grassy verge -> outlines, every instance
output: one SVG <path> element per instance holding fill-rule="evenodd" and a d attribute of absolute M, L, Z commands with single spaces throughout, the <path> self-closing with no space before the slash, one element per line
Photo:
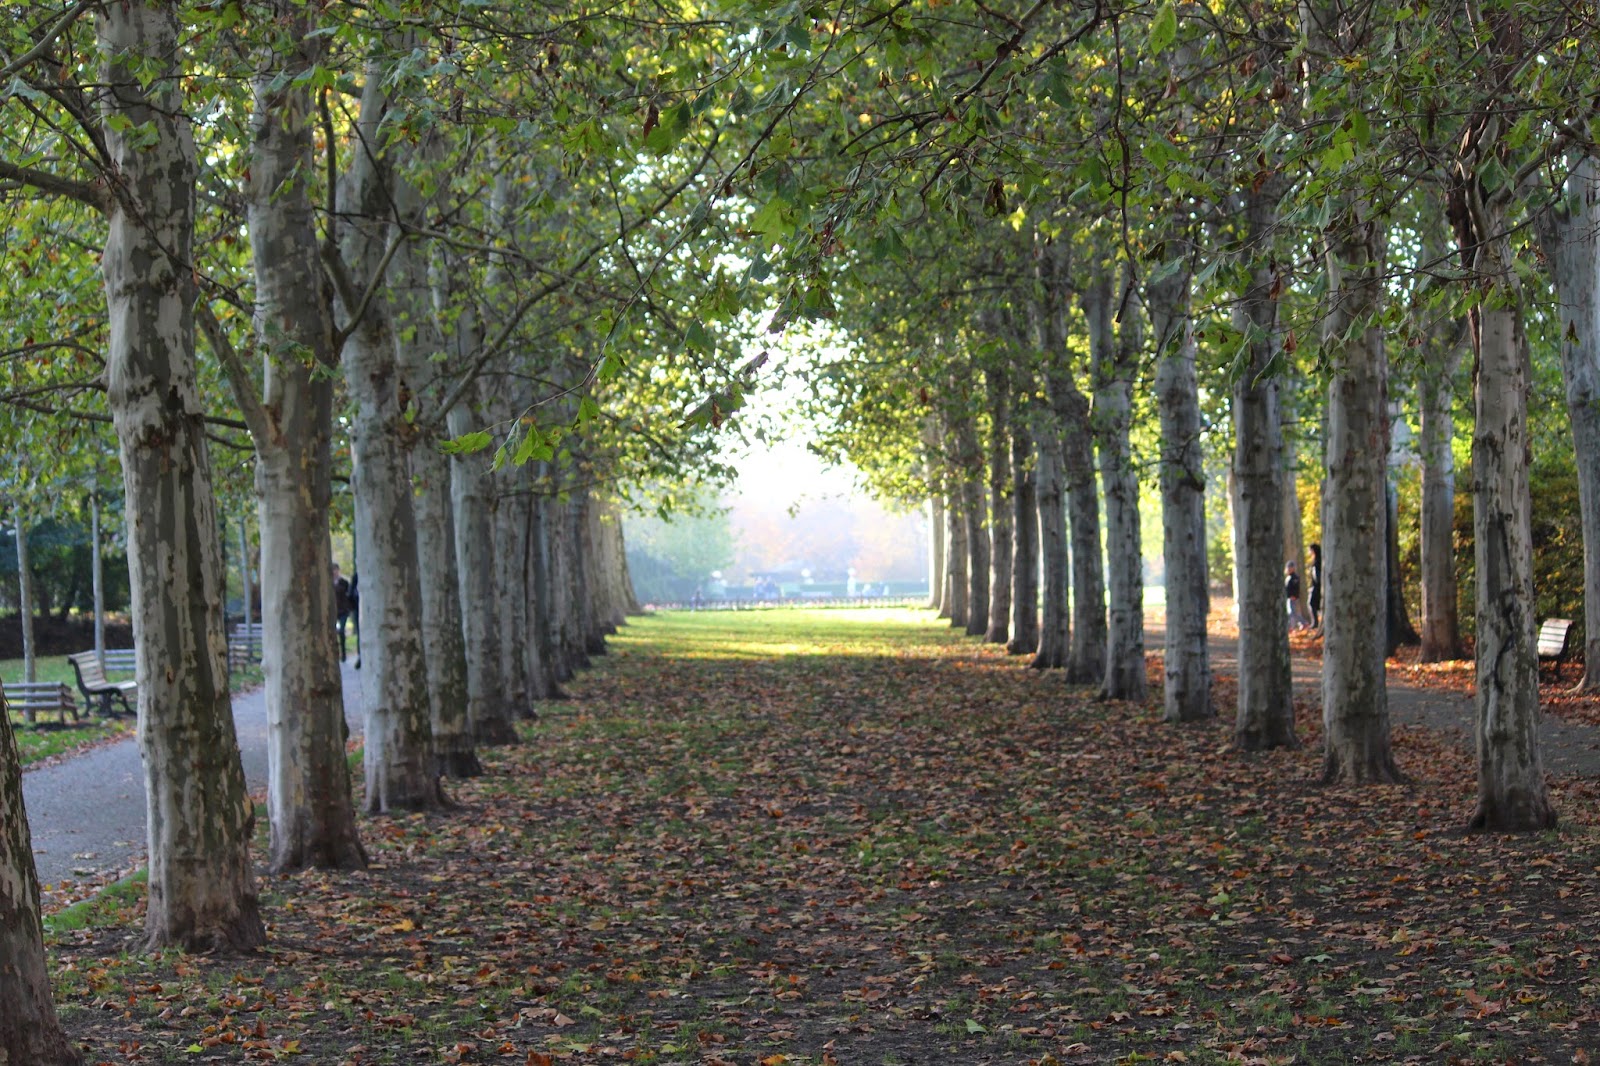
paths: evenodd
<path fill-rule="evenodd" d="M 1592 1043 L 1597 1017 L 1594 851 L 1600 792 L 1590 781 L 1557 780 L 1563 832 L 1513 839 L 1462 836 L 1474 775 L 1458 743 L 1413 730 L 1396 737 L 1412 786 L 1333 790 L 1317 787 L 1316 722 L 1302 716 L 1303 750 L 1246 757 L 1229 752 L 1227 721 L 1177 729 L 1161 724 L 1157 708 L 1104 703 L 908 610 L 673 614 L 634 622 L 563 700 L 523 727 L 524 745 L 487 752 L 488 775 L 450 785 L 459 810 L 365 821 L 373 868 L 359 873 L 313 872 L 264 882 L 271 948 L 251 959 L 131 955 L 141 908 L 137 887 L 52 935 L 62 1015 L 93 1061 L 436 1063 L 964 1064 L 1570 1061 Z"/>

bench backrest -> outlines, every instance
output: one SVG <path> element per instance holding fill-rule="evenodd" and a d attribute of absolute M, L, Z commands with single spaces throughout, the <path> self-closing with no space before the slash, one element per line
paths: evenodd
<path fill-rule="evenodd" d="M 1537 640 L 1537 655 L 1546 658 L 1560 657 L 1564 654 L 1572 621 L 1567 619 L 1548 619 L 1541 625 Z"/>
<path fill-rule="evenodd" d="M 84 684 L 90 686 L 108 685 L 108 680 L 95 653 L 91 651 L 72 655 L 68 657 L 77 667 Z"/>

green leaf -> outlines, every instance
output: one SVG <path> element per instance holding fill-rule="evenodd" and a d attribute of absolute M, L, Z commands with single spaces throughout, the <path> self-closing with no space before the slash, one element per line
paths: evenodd
<path fill-rule="evenodd" d="M 971 1034 L 987 1033 L 988 1029 L 974 1019 L 968 1018 L 965 1023 L 967 1032 Z"/>
<path fill-rule="evenodd" d="M 493 442 L 492 435 L 485 431 L 473 431 L 453 439 L 445 440 L 440 447 L 446 454 L 459 455 L 472 454 L 489 448 Z"/>
<path fill-rule="evenodd" d="M 1148 39 L 1149 51 L 1152 56 L 1160 54 L 1168 48 L 1176 38 L 1177 26 L 1177 17 L 1174 5 L 1169 2 L 1160 9 L 1152 21 Z"/>
<path fill-rule="evenodd" d="M 580 403 L 577 419 L 579 424 L 587 423 L 599 417 L 600 411 L 599 406 L 592 396 L 585 396 Z"/>

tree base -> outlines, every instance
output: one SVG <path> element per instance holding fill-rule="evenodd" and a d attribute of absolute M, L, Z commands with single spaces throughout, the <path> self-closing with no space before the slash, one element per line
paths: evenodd
<path fill-rule="evenodd" d="M 1510 797 L 1497 805 L 1481 798 L 1465 829 L 1472 833 L 1520 833 L 1535 832 L 1554 828 L 1559 820 L 1546 795 Z"/>
<path fill-rule="evenodd" d="M 475 751 L 465 750 L 461 751 L 439 752 L 436 756 L 436 766 L 439 773 L 445 777 L 460 780 L 481 776 L 486 772 Z"/>
<path fill-rule="evenodd" d="M 239 906 L 237 912 L 226 921 L 206 926 L 180 929 L 166 921 L 162 915 L 153 910 L 147 913 L 144 947 L 145 952 L 155 953 L 168 948 L 177 947 L 191 954 L 234 955 L 251 954 L 266 944 L 266 935 L 256 898 L 252 895 Z"/>
<path fill-rule="evenodd" d="M 1363 758 L 1347 758 L 1338 756 L 1331 748 L 1325 754 L 1321 783 L 1326 786 L 1339 785 L 1404 784 L 1409 782 L 1409 778 L 1397 769 L 1390 753 Z"/>
<path fill-rule="evenodd" d="M 509 719 L 504 717 L 481 719 L 475 724 L 474 737 L 477 744 L 483 746 L 508 746 L 520 743 L 520 739 Z"/>

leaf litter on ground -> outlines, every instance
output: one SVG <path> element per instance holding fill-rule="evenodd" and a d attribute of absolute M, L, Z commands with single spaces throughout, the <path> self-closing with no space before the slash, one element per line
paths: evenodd
<path fill-rule="evenodd" d="M 459 811 L 364 822 L 373 867 L 361 873 L 315 872 L 263 881 L 270 947 L 247 959 L 133 954 L 142 902 L 110 903 L 84 928 L 52 934 L 62 1015 L 92 1062 L 543 1063 L 1249 1063 L 1582 1061 L 1597 1026 L 1595 830 L 1600 793 L 1592 779 L 1553 779 L 1562 830 L 1522 838 L 1463 835 L 1475 788 L 1470 752 L 1420 727 L 1397 730 L 1394 744 L 1410 784 L 1357 789 L 1318 786 L 1320 726 L 1308 703 L 1298 704 L 1302 749 L 1246 756 L 1229 749 L 1230 717 L 1179 729 L 1161 723 L 1159 690 L 1146 707 L 1103 701 L 911 610 L 672 613 L 632 621 L 562 701 L 542 705 L 519 746 L 488 751 L 486 776 L 450 785 Z"/>

